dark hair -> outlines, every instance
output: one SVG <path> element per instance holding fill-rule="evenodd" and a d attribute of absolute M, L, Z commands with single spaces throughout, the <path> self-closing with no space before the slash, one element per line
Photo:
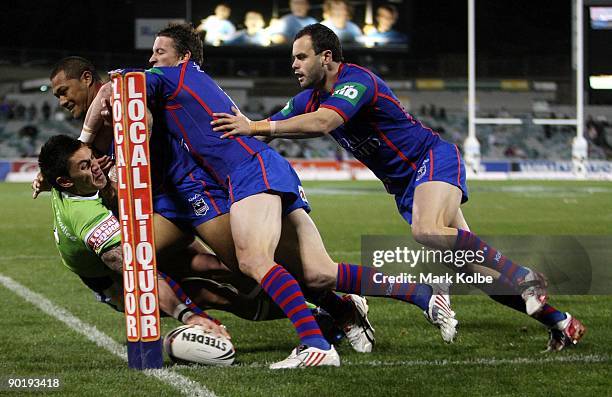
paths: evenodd
<path fill-rule="evenodd" d="M 341 44 L 336 34 L 329 28 L 324 25 L 318 23 L 309 25 L 300 30 L 295 36 L 294 41 L 304 36 L 310 36 L 315 54 L 319 54 L 326 50 L 330 50 L 332 53 L 332 60 L 336 62 L 342 62 L 343 60 Z"/>
<path fill-rule="evenodd" d="M 75 152 L 81 148 L 82 143 L 75 138 L 65 135 L 52 136 L 42 147 L 38 158 L 39 167 L 45 180 L 58 190 L 64 190 L 57 183 L 56 178 L 64 176 L 69 176 L 69 169 L 68 160 Z"/>
<path fill-rule="evenodd" d="M 203 62 L 203 44 L 199 34 L 195 30 L 191 24 L 184 23 L 182 24 L 170 24 L 158 32 L 157 36 L 167 37 L 173 39 L 175 49 L 180 56 L 184 56 L 187 52 L 191 52 L 191 60 L 201 66 Z"/>
<path fill-rule="evenodd" d="M 392 4 L 383 4 L 379 6 L 378 9 L 384 9 L 391 13 L 396 20 L 399 14 L 398 10 L 396 6 Z"/>
<path fill-rule="evenodd" d="M 64 71 L 67 79 L 79 79 L 85 71 L 89 71 L 92 75 L 93 80 L 96 82 L 101 81 L 101 79 L 97 72 L 95 67 L 92 62 L 84 58 L 76 56 L 71 56 L 64 58 L 55 64 L 51 72 L 50 79 L 51 81 L 59 72 Z"/>

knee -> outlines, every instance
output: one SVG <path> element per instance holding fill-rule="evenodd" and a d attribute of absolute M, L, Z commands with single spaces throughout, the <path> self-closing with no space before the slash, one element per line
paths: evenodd
<path fill-rule="evenodd" d="M 322 266 L 321 265 L 314 267 L 305 267 L 304 272 L 304 283 L 307 288 L 315 290 L 327 290 L 336 288 L 337 268 L 337 264 L 331 262 Z"/>
<path fill-rule="evenodd" d="M 412 235 L 416 242 L 423 245 L 430 247 L 435 247 L 440 237 L 444 232 L 434 224 L 414 223 L 412 226 Z"/>
<path fill-rule="evenodd" d="M 238 263 L 240 271 L 244 274 L 254 279 L 259 282 L 265 275 L 269 264 L 274 263 L 271 259 L 266 257 L 265 255 L 250 254 L 248 255 L 241 255 L 238 259 Z"/>

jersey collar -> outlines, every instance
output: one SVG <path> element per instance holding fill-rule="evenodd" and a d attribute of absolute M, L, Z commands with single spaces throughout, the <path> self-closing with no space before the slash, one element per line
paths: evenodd
<path fill-rule="evenodd" d="M 99 197 L 99 191 L 97 192 L 92 196 L 81 196 L 64 191 L 61 191 L 62 197 L 64 198 L 78 200 L 97 200 Z"/>

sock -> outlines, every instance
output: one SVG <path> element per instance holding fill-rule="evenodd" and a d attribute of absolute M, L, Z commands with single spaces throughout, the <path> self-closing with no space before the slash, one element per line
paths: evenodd
<path fill-rule="evenodd" d="M 353 305 L 350 300 L 337 295 L 337 294 L 332 291 L 325 291 L 318 295 L 317 301 L 320 307 L 329 313 L 337 324 L 344 324 L 354 312 Z"/>
<path fill-rule="evenodd" d="M 550 328 L 556 325 L 560 321 L 565 320 L 567 317 L 565 313 L 559 311 L 555 308 L 547 304 L 545 304 L 540 312 L 535 314 L 533 317 L 546 326 Z"/>
<path fill-rule="evenodd" d="M 283 311 L 290 320 L 295 328 L 301 343 L 306 345 L 324 350 L 330 350 L 330 344 L 325 340 L 319 327 L 310 310 L 307 306 L 304 296 L 296 280 L 280 265 L 274 265 L 261 280 L 261 286 L 272 299 Z"/>
<path fill-rule="evenodd" d="M 528 274 L 529 269 L 514 263 L 500 252 L 483 241 L 474 234 L 468 231 L 458 229 L 458 234 L 454 249 L 457 250 L 470 250 L 474 252 L 480 250 L 484 251 L 485 261 L 479 265 L 491 268 L 498 271 L 515 285 Z"/>
<path fill-rule="evenodd" d="M 525 302 L 515 289 L 502 276 L 489 287 L 485 288 L 480 288 L 485 292 L 495 301 L 522 313 L 526 313 Z M 566 314 L 547 304 L 545 304 L 541 312 L 537 313 L 533 317 L 541 323 L 549 328 L 555 325 L 559 322 L 567 318 Z"/>
<path fill-rule="evenodd" d="M 391 283 L 387 281 L 379 283 L 373 281 L 383 281 L 381 277 L 382 273 L 373 268 L 357 265 L 343 263 L 339 263 L 338 268 L 337 283 L 336 290 L 341 292 L 357 294 L 367 296 L 385 296 L 414 304 L 426 311 L 432 294 L 432 290 L 430 286 L 426 284 L 410 283 Z"/>

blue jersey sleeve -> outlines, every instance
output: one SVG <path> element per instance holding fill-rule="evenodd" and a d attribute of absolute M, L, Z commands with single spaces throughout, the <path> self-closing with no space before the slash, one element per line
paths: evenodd
<path fill-rule="evenodd" d="M 156 68 L 152 68 L 145 71 L 146 81 L 147 96 L 150 101 L 152 99 L 158 95 L 163 92 L 163 78 L 162 80 L 163 73 L 160 69 Z"/>
<path fill-rule="evenodd" d="M 346 122 L 351 118 L 365 105 L 371 102 L 376 94 L 376 89 L 375 84 L 371 76 L 365 71 L 358 70 L 349 72 L 339 78 L 333 88 L 333 94 L 321 103 L 320 107 L 328 108 L 337 112 Z"/>
<path fill-rule="evenodd" d="M 308 105 L 311 101 L 311 97 L 315 94 L 312 90 L 308 90 L 300 93 L 291 99 L 286 103 L 285 107 L 275 114 L 268 119 L 271 121 L 276 121 L 288 119 L 295 116 L 306 113 L 306 109 Z"/>

